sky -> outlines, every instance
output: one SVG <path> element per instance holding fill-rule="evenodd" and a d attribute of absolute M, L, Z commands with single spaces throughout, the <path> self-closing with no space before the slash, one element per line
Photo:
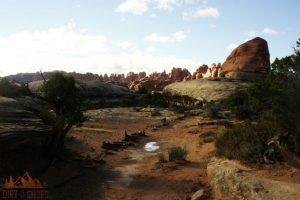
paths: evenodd
<path fill-rule="evenodd" d="M 232 50 L 240 44 L 257 36 L 264 38 L 268 41 L 271 61 L 278 57 L 286 56 L 293 53 L 293 47 L 300 36 L 300 28 L 299 24 L 300 16 L 300 0 L 294 0 L 0 0 L 0 76 L 18 73 L 59 70 L 84 73 L 89 72 L 98 74 L 111 73 L 126 73 L 130 71 L 162 72 L 165 68 L 168 72 L 174 67 L 188 68 L 192 73 L 200 64 L 223 63 Z"/>

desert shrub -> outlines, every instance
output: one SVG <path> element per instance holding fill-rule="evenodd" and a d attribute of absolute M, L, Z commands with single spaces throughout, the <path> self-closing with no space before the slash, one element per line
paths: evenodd
<path fill-rule="evenodd" d="M 231 108 L 231 110 L 235 113 L 237 117 L 258 120 L 265 119 L 275 123 L 282 131 L 282 133 L 288 133 L 293 139 L 294 148 L 294 153 L 300 155 L 300 94 L 300 49 L 300 40 L 298 40 L 294 54 L 278 59 L 277 57 L 271 66 L 271 70 L 266 79 L 264 79 L 253 84 L 243 93 L 234 94 L 225 101 L 225 105 Z"/>
<path fill-rule="evenodd" d="M 213 119 L 218 118 L 218 115 L 221 108 L 220 105 L 213 102 L 209 102 L 211 103 L 207 103 L 204 108 L 204 114 L 208 117 Z"/>
<path fill-rule="evenodd" d="M 253 115 L 253 111 L 248 101 L 247 91 L 243 91 L 245 92 L 241 92 L 235 93 L 231 95 L 227 98 L 222 101 L 221 104 L 223 108 L 229 109 L 233 112 L 238 119 L 250 119 L 252 116 Z"/>
<path fill-rule="evenodd" d="M 169 161 L 184 160 L 182 161 L 186 160 L 186 157 L 188 153 L 186 149 L 182 147 L 173 147 L 168 150 L 169 157 Z"/>
<path fill-rule="evenodd" d="M 160 163 L 164 163 L 168 161 L 166 160 L 165 157 L 163 153 L 159 153 L 158 156 L 158 162 Z"/>
<path fill-rule="evenodd" d="M 11 83 L 9 80 L 5 79 L 1 79 L 0 82 L 0 96 L 11 97 L 16 97 L 21 96 L 30 95 L 30 90 L 25 86 L 17 86 Z"/>
<path fill-rule="evenodd" d="M 279 133 L 280 133 L 280 128 L 275 124 L 271 122 L 267 121 L 261 121 L 257 123 L 250 123 L 249 121 L 242 124 L 237 125 L 231 129 L 225 130 L 217 135 L 216 144 L 215 142 L 218 156 L 224 156 L 230 159 L 236 159 L 241 160 L 247 162 L 263 162 L 263 153 L 265 149 L 265 146 L 268 140 Z"/>
<path fill-rule="evenodd" d="M 149 93 L 144 95 L 139 99 L 138 106 L 147 107 L 145 106 L 160 107 L 167 107 L 168 105 L 163 94 L 158 92 L 152 92 L 154 93 Z"/>

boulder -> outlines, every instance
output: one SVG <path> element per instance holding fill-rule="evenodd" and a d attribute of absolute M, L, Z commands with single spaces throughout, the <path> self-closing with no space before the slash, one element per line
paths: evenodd
<path fill-rule="evenodd" d="M 233 199 L 248 200 L 283 200 L 281 199 L 298 200 L 300 197 L 300 185 L 298 184 L 271 180 L 257 177 L 251 174 L 251 169 L 244 166 L 240 164 L 235 161 L 225 160 L 213 158 L 207 167 L 207 173 L 209 181 L 214 190 L 221 194 L 224 197 L 228 197 Z"/>
<path fill-rule="evenodd" d="M 232 52 L 227 58 L 225 62 L 223 63 L 221 72 L 221 76 L 225 76 L 227 73 L 232 72 L 241 72 L 262 73 L 266 73 L 270 71 L 270 55 L 269 53 L 267 41 L 261 38 L 257 37 L 253 39 L 246 42 L 242 44 L 232 51 Z"/>
<path fill-rule="evenodd" d="M 200 79 L 198 80 L 194 80 L 183 82 L 176 82 L 166 86 L 163 91 L 167 96 L 187 96 L 193 99 L 198 100 L 202 102 L 206 102 L 217 101 L 221 100 L 236 92 L 245 90 L 250 84 L 251 83 L 245 82 L 235 82 L 223 81 L 219 79 L 216 79 L 215 81 L 208 79 Z"/>
<path fill-rule="evenodd" d="M 50 135 L 52 130 L 50 126 L 46 125 L 43 120 L 32 111 L 32 109 L 25 106 L 24 105 L 29 103 L 28 97 L 16 99 L 8 98 L 4 97 L 0 97 L 0 149 L 12 149 L 18 145 L 26 143 L 42 145 L 45 141 Z M 30 105 L 34 105 L 31 102 Z M 35 108 L 38 106 L 34 106 Z"/>

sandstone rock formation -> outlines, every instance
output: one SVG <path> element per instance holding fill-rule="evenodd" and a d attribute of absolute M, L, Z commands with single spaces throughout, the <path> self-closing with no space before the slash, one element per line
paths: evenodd
<path fill-rule="evenodd" d="M 207 165 L 207 172 L 208 178 L 213 189 L 221 193 L 224 197 L 228 197 L 233 199 L 248 200 L 280 200 L 284 199 L 295 200 L 299 199 L 300 195 L 300 185 L 298 184 L 272 180 L 256 177 L 250 174 L 251 169 L 245 167 L 238 163 L 234 161 L 224 160 L 218 159 L 214 159 Z"/>
<path fill-rule="evenodd" d="M 89 81 L 83 81 L 77 80 L 77 83 L 85 96 L 90 97 L 118 97 L 123 96 L 130 95 L 130 92 L 128 88 L 120 86 L 115 84 L 105 83 L 97 80 Z"/>
<path fill-rule="evenodd" d="M 226 76 L 227 73 L 232 72 L 237 72 L 260 73 L 266 73 L 270 71 L 270 56 L 267 43 L 264 39 L 257 37 L 244 43 L 239 46 L 235 49 L 231 53 L 223 64 L 221 68 L 222 68 L 221 72 L 221 76 Z"/>
<path fill-rule="evenodd" d="M 170 75 L 170 79 L 174 81 L 181 81 L 186 77 L 191 75 L 189 71 L 186 69 L 177 68 L 173 68 Z"/>
<path fill-rule="evenodd" d="M 243 82 L 238 82 L 220 81 L 222 80 L 215 81 L 207 79 L 201 79 L 197 80 L 193 80 L 184 82 L 177 82 L 166 86 L 163 91 L 166 95 L 173 96 L 187 96 L 194 99 L 204 102 L 218 101 L 225 98 L 234 93 L 240 91 L 245 90 L 250 84 L 251 83 Z"/>
<path fill-rule="evenodd" d="M 126 87 L 120 86 L 115 84 L 107 83 L 102 82 L 98 80 L 86 81 L 80 80 L 76 80 L 77 87 L 81 90 L 86 97 L 116 97 L 129 95 L 130 93 L 129 89 Z M 35 81 L 28 84 L 30 91 L 38 95 L 41 95 L 41 88 L 44 81 Z"/>
<path fill-rule="evenodd" d="M 37 101 L 33 101 L 24 97 L 17 99 L 2 97 L 0 97 L 0 148 L 8 150 L 16 147 L 20 144 L 28 143 L 42 145 L 51 133 L 51 127 L 45 124 L 42 119 L 33 112 L 31 111 L 34 109 L 38 109 Z"/>
<path fill-rule="evenodd" d="M 203 78 L 211 78 L 220 77 L 221 64 L 219 62 L 218 64 L 212 63 L 210 68 L 209 69 L 208 65 L 204 64 L 200 66 L 196 69 L 196 72 L 194 72 L 192 77 L 191 80 L 198 79 L 196 80 Z"/>

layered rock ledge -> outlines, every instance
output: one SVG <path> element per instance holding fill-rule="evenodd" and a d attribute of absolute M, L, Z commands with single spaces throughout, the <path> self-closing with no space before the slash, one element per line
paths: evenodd
<path fill-rule="evenodd" d="M 231 82 L 224 79 L 218 79 L 214 80 L 208 79 L 200 79 L 198 80 L 194 80 L 183 82 L 177 82 L 169 85 L 165 87 L 163 91 L 165 95 L 172 96 L 187 96 L 191 98 L 199 101 L 204 102 L 218 101 L 227 97 L 230 95 L 239 91 L 244 91 L 252 82 Z"/>
<path fill-rule="evenodd" d="M 210 183 L 214 190 L 222 194 L 222 196 L 240 200 L 244 199 L 251 200 L 280 200 L 284 199 L 293 200 L 298 200 L 300 195 L 300 185 L 298 184 L 271 180 L 257 177 L 249 173 L 252 170 L 240 164 L 235 161 L 225 160 L 213 158 L 207 167 L 207 173 Z"/>

